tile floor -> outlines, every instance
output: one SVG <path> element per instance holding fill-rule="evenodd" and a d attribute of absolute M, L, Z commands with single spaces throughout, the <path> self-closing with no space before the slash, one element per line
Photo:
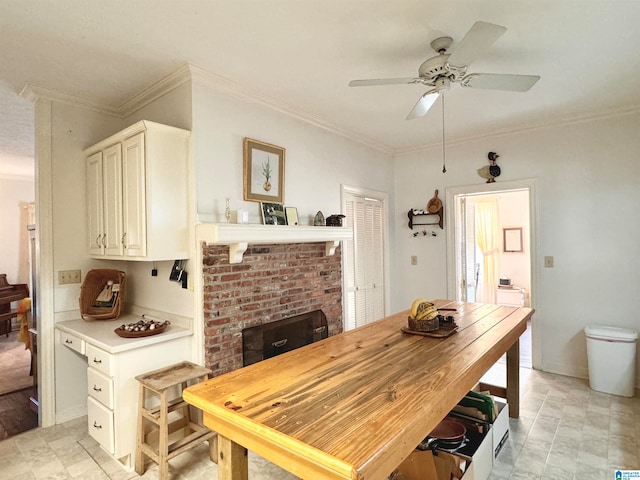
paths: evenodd
<path fill-rule="evenodd" d="M 521 380 L 521 415 L 519 419 L 510 419 L 510 439 L 495 463 L 490 480 L 521 479 L 537 479 L 614 480 L 614 469 L 640 469 L 640 397 L 628 398 L 613 396 L 592 391 L 584 380 L 522 369 Z M 109 480 L 141 478 L 125 471 L 106 455 L 87 433 L 86 419 L 82 418 L 59 425 L 32 430 L 0 442 L 0 480 L 56 479 Z M 207 447 L 203 445 L 172 460 L 170 468 L 171 480 L 194 479 L 217 480 L 217 467 L 208 460 Z M 250 479 L 255 480 L 293 480 L 295 477 L 255 455 L 250 454 Z M 158 479 L 157 466 L 149 469 L 142 478 Z"/>

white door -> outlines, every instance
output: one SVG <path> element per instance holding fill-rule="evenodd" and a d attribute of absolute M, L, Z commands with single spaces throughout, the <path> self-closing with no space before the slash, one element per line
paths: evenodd
<path fill-rule="evenodd" d="M 344 201 L 346 226 L 353 228 L 353 239 L 343 243 L 345 290 L 345 330 L 349 330 L 385 317 L 385 296 L 384 245 L 385 233 L 384 200 L 351 194 L 345 194 Z"/>
<path fill-rule="evenodd" d="M 145 152 L 144 133 L 140 133 L 123 141 L 123 212 L 125 256 L 146 256 L 146 249 L 147 243 L 146 234 L 147 230 L 146 219 L 146 175 Z"/>

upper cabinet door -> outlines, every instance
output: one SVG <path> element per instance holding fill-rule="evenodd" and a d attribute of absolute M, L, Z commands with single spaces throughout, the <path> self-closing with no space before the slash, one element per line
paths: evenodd
<path fill-rule="evenodd" d="M 140 133 L 123 141 L 123 215 L 124 233 L 124 255 L 132 257 L 144 257 L 147 253 L 147 223 L 146 186 L 145 133 Z"/>
<path fill-rule="evenodd" d="M 103 156 L 102 152 L 97 152 L 87 159 L 86 173 L 87 177 L 87 222 L 88 238 L 87 236 L 89 254 L 96 255 L 104 255 L 104 249 L 103 207 Z"/>
<path fill-rule="evenodd" d="M 104 255 L 123 255 L 122 205 L 122 147 L 119 143 L 107 148 L 103 152 L 103 166 L 104 214 Z"/>

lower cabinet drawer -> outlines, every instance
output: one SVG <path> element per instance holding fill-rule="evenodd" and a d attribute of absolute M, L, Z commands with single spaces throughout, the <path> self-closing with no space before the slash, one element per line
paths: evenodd
<path fill-rule="evenodd" d="M 88 395 L 94 398 L 108 408 L 113 410 L 114 404 L 113 379 L 93 368 L 87 368 L 87 379 Z"/>
<path fill-rule="evenodd" d="M 96 347 L 90 343 L 87 343 L 86 348 L 86 354 L 88 362 L 88 366 L 97 370 L 109 376 L 113 376 L 115 371 L 115 365 L 114 356 L 103 350 Z"/>
<path fill-rule="evenodd" d="M 59 342 L 65 346 L 81 354 L 81 355 L 85 355 L 86 345 L 85 341 L 74 335 L 69 333 L 58 330 L 59 334 Z"/>
<path fill-rule="evenodd" d="M 113 411 L 107 408 L 92 397 L 88 397 L 88 430 L 90 435 L 110 453 L 114 455 L 115 449 L 115 443 L 114 420 Z"/>

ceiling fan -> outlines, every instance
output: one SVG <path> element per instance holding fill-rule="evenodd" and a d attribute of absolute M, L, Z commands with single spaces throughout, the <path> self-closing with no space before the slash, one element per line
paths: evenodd
<path fill-rule="evenodd" d="M 418 77 L 354 80 L 350 82 L 348 86 L 364 86 L 406 84 L 422 84 L 434 88 L 424 93 L 406 118 L 411 119 L 426 115 L 441 93 L 449 90 L 452 83 L 457 83 L 465 87 L 474 88 L 526 92 L 539 80 L 540 76 L 530 75 L 475 73 L 467 73 L 467 69 L 474 60 L 481 55 L 501 36 L 507 31 L 506 27 L 481 21 L 477 21 L 466 34 L 462 40 L 452 53 L 446 53 L 453 41 L 451 37 L 443 37 L 437 38 L 431 42 L 431 46 L 438 54 L 422 63 L 418 70 Z"/>

